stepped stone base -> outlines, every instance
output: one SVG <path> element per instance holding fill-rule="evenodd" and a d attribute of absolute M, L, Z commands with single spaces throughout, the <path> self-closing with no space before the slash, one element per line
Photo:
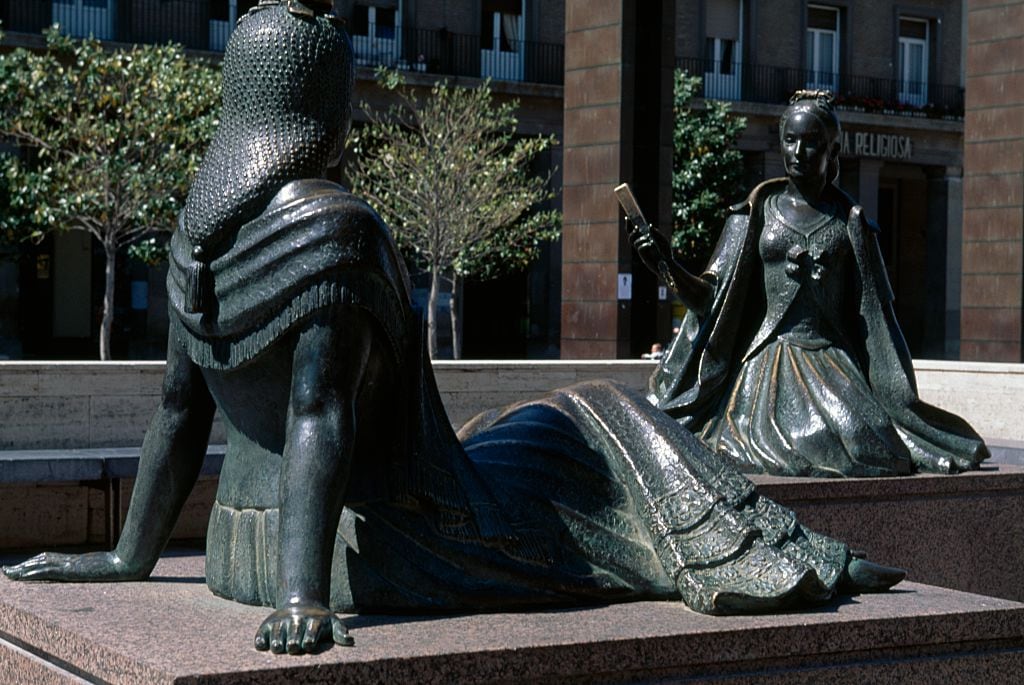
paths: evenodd
<path fill-rule="evenodd" d="M 198 554 L 170 554 L 161 560 L 150 582 L 118 584 L 29 584 L 0 580 L 0 683 L 248 683 L 252 684 L 382 682 L 463 683 L 619 683 L 643 681 L 742 683 L 888 682 L 1014 682 L 1024 667 L 1024 604 L 906 582 L 895 592 L 848 599 L 816 611 L 757 617 L 707 617 L 674 603 L 640 603 L 561 611 L 445 617 L 356 616 L 348 622 L 357 647 L 334 647 L 314 656 L 290 657 L 254 652 L 251 641 L 267 610 L 214 598 L 203 582 L 203 556 Z"/>

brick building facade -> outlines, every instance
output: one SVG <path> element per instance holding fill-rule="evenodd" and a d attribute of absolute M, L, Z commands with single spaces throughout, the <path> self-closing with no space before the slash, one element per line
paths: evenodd
<path fill-rule="evenodd" d="M 638 268 L 624 229 L 621 211 L 611 189 L 623 181 L 632 185 L 651 222 L 665 227 L 671 220 L 671 160 L 672 74 L 674 67 L 673 1 L 608 0 L 600 3 L 566 0 L 566 61 L 561 319 L 561 358 L 635 358 L 650 348 L 651 341 L 670 337 L 668 300 L 658 298 L 658 283 L 646 269 Z"/>
<path fill-rule="evenodd" d="M 380 65 L 402 69 L 411 85 L 428 87 L 441 77 L 472 87 L 488 76 L 498 99 L 517 99 L 521 133 L 562 135 L 564 2 L 553 0 L 337 0 L 336 13 L 346 19 L 358 65 L 355 101 L 381 107 L 387 98 L 374 84 L 374 69 Z M 91 357 L 96 353 L 97 305 L 102 289 L 95 278 L 102 273 L 102 260 L 82 233 L 53 234 L 17 264 L 0 264 L 0 282 L 11 285 L 0 298 L 0 357 Z M 0 15 L 6 35 L 4 46 L 42 47 L 41 29 L 58 22 L 65 33 L 80 37 L 93 35 L 115 45 L 175 41 L 199 56 L 219 59 L 235 21 L 259 0 L 0 0 Z M 465 298 L 465 352 L 477 356 L 558 356 L 560 254 L 555 246 L 528 272 L 470 289 Z M 115 339 L 115 356 L 161 356 L 166 313 L 161 299 L 162 277 L 120 262 Z M 542 168 L 562 167 L 558 148 L 539 163 Z M 367 118 L 358 107 L 354 116 L 356 126 Z M 148 291 L 149 297 L 130 296 Z"/>
<path fill-rule="evenodd" d="M 792 91 L 810 87 L 830 89 L 838 95 L 845 132 L 841 183 L 883 227 L 882 243 L 897 296 L 898 314 L 915 357 L 954 358 L 959 355 L 960 263 L 963 147 L 962 0 L 924 0 L 912 4 L 885 0 L 675 0 L 674 49 L 677 65 L 704 78 L 704 96 L 732 101 L 733 110 L 747 118 L 749 124 L 741 140 L 750 182 L 783 174 L 778 148 L 777 120 Z M 660 338 L 665 326 L 629 327 L 630 333 L 649 336 L 644 340 L 622 340 L 628 329 L 608 319 L 599 333 L 590 320 L 580 336 L 573 332 L 572 321 L 563 315 L 562 341 L 582 356 L 604 356 L 612 339 L 620 357 L 626 349 L 631 356 Z M 621 5 L 627 15 L 637 3 L 608 1 L 607 5 Z M 653 295 L 633 288 L 632 301 Z M 574 63 L 573 47 L 567 43 L 567 66 Z M 574 168 L 570 150 L 566 150 L 566 169 Z M 633 266 L 621 260 L 618 277 Z M 611 312 L 616 295 L 604 301 Z M 604 220 L 595 209 L 595 225 Z M 593 343 L 588 346 L 579 340 L 589 336 Z M 567 116 L 566 139 L 572 139 Z M 574 95 L 566 92 L 567 108 Z M 631 268 L 638 278 L 643 268 Z"/>
<path fill-rule="evenodd" d="M 1020 175 L 1024 173 L 1014 126 L 1024 119 L 1013 97 L 1022 90 L 997 84 L 1020 73 L 1020 2 L 973 0 L 656 0 L 337 0 L 337 12 L 347 18 L 360 65 L 357 100 L 379 101 L 372 84 L 372 66 L 385 63 L 406 70 L 411 82 L 427 85 L 440 76 L 471 83 L 490 75 L 500 96 L 519 99 L 522 133 L 554 133 L 566 143 L 544 163 L 564 169 L 566 223 L 564 243 L 525 279 L 468 293 L 466 322 L 479 321 L 479 352 L 487 356 L 550 355 L 560 347 L 563 357 L 629 357 L 667 335 L 671 320 L 665 303 L 657 299 L 657 284 L 637 267 L 622 240 L 621 219 L 606 187 L 630 179 L 648 195 L 640 198 L 653 219 L 667 223 L 665 67 L 678 66 L 705 77 L 705 96 L 728 100 L 749 122 L 741 141 L 750 181 L 781 174 L 775 123 L 789 94 L 798 87 L 827 87 L 839 94 L 845 133 L 841 182 L 881 224 L 901 322 L 915 357 L 955 358 L 963 353 L 966 358 L 1021 360 L 1021 340 Z M 192 50 L 215 54 L 226 38 L 225 27 L 256 0 L 61 0 L 28 3 L 0 0 L 0 15 L 10 40 L 39 44 L 35 33 L 58 15 L 78 22 L 71 30 L 102 30 L 114 42 L 179 40 Z M 967 49 L 968 139 L 964 162 L 964 55 Z M 507 349 L 487 354 L 488 334 L 495 339 L 521 341 Z M 627 300 L 618 286 L 623 274 L 636 277 Z"/>
<path fill-rule="evenodd" d="M 881 242 L 896 295 L 897 314 L 913 355 L 920 358 L 958 358 L 959 351 L 962 215 L 963 119 L 963 0 L 924 0 L 908 3 L 890 0 L 772 0 L 709 0 L 699 3 L 682 3 L 691 13 L 698 4 L 699 16 L 677 32 L 677 49 L 683 65 L 704 73 L 709 96 L 724 95 L 737 100 L 734 109 L 748 118 L 749 126 L 740 143 L 752 178 L 782 175 L 776 130 L 780 99 L 797 88 L 824 87 L 838 95 L 845 135 L 840 183 L 882 227 Z M 734 28 L 737 39 L 732 49 L 732 80 L 722 74 L 723 62 L 714 63 L 714 33 Z M 738 24 L 723 22 L 722 15 L 737 16 Z"/>

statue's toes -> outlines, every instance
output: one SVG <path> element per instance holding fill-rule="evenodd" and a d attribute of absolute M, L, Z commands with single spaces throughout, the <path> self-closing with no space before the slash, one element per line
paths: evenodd
<path fill-rule="evenodd" d="M 343 646 L 354 646 L 355 642 L 353 637 L 349 633 L 343 621 L 336 616 L 332 616 L 331 621 L 333 641 L 337 644 Z"/>

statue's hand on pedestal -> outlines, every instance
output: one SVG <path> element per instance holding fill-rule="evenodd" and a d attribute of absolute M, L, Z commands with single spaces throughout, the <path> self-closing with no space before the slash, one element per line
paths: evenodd
<path fill-rule="evenodd" d="M 77 555 L 73 555 L 51 552 L 45 552 L 16 565 L 3 567 L 3 572 L 12 580 L 34 580 L 76 582 L 91 582 L 139 580 L 148 576 L 146 572 L 129 568 L 114 552 L 95 552 Z"/>
<path fill-rule="evenodd" d="M 261 625 L 255 639 L 255 649 L 262 651 L 269 650 L 277 654 L 287 653 L 298 654 L 314 652 L 321 643 L 331 641 L 342 646 L 351 646 L 355 643 L 341 619 L 320 604 L 312 603 L 298 603 L 276 610 Z"/>

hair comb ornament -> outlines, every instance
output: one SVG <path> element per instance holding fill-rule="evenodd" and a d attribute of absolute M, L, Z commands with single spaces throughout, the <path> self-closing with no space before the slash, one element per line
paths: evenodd
<path fill-rule="evenodd" d="M 285 5 L 288 11 L 292 14 L 309 18 L 313 18 L 319 15 L 330 15 L 334 9 L 335 0 L 260 0 L 258 5 L 253 9 L 277 5 Z"/>
<path fill-rule="evenodd" d="M 788 104 L 793 105 L 802 102 L 811 101 L 816 105 L 825 111 L 832 112 L 834 108 L 835 97 L 832 91 L 819 89 L 817 90 L 797 90 L 791 97 Z"/>

